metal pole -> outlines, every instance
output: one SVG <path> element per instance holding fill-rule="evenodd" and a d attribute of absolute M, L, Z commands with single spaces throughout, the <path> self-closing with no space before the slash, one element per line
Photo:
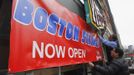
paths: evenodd
<path fill-rule="evenodd" d="M 61 67 L 59 67 L 59 75 L 62 75 L 61 71 Z"/>

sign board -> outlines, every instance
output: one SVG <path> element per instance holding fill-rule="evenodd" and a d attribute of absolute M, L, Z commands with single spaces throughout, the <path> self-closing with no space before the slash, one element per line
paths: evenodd
<path fill-rule="evenodd" d="M 99 4 L 100 3 L 96 1 L 98 0 L 84 0 L 85 9 L 86 13 L 86 19 L 87 23 L 91 25 L 97 29 L 102 28 L 104 28 L 105 24 L 104 17 L 104 12 L 101 8 Z"/>
<path fill-rule="evenodd" d="M 12 73 L 38 69 L 45 68 L 55 67 L 69 65 L 84 63 L 86 63 L 90 61 L 96 61 L 102 57 L 102 50 L 97 33 L 91 29 L 89 25 L 87 25 L 85 21 L 78 15 L 73 12 L 72 12 L 59 3 L 55 0 L 13 0 L 12 14 L 11 23 L 10 47 L 9 68 L 9 72 Z"/>

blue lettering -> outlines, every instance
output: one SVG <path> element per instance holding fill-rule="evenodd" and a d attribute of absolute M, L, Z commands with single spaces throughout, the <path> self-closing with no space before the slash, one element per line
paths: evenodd
<path fill-rule="evenodd" d="M 72 37 L 73 33 L 73 25 L 70 23 L 68 23 L 66 31 L 66 37 L 69 41 Z"/>
<path fill-rule="evenodd" d="M 88 43 L 87 42 L 88 33 L 85 31 L 83 31 L 82 34 L 82 39 L 81 41 L 84 45 L 84 43 Z"/>
<path fill-rule="evenodd" d="M 90 40 L 91 36 L 92 35 L 88 34 L 87 44 L 90 45 L 91 45 L 91 38 Z"/>
<path fill-rule="evenodd" d="M 92 39 L 91 45 L 96 46 L 97 46 L 97 43 L 94 35 L 91 39 Z"/>
<path fill-rule="evenodd" d="M 60 25 L 58 33 L 59 36 L 63 36 L 64 28 L 65 30 L 66 22 L 62 19 L 61 18 L 59 23 Z"/>
<path fill-rule="evenodd" d="M 62 37 L 64 33 L 65 30 L 65 35 L 64 35 L 67 40 L 71 40 L 72 39 L 74 41 L 79 42 L 79 39 L 81 39 L 81 43 L 84 44 L 91 45 L 97 47 L 99 47 L 99 39 L 96 39 L 96 36 L 94 36 L 84 30 L 82 32 L 82 38 L 79 37 L 80 33 L 80 28 L 76 26 L 72 26 L 74 25 L 69 22 L 67 25 L 67 22 L 63 19 L 59 18 L 56 14 L 52 14 L 48 15 L 47 11 L 44 9 L 40 7 L 38 8 L 37 9 L 34 13 L 35 13 L 33 18 L 32 15 L 34 8 L 32 4 L 31 2 L 30 4 L 30 0 L 17 0 L 17 3 L 15 9 L 14 16 L 13 16 L 16 21 L 24 25 L 32 25 L 30 24 L 32 21 L 33 19 L 33 24 L 35 28 L 36 29 L 40 31 L 46 30 L 44 29 L 47 27 L 46 31 L 50 34 L 52 35 L 56 35 L 56 33 L 59 35 L 57 36 Z M 57 28 L 58 30 L 58 34 L 57 32 Z"/>
<path fill-rule="evenodd" d="M 48 13 L 42 8 L 38 8 L 35 14 L 34 19 L 34 27 L 39 30 L 42 31 L 45 29 L 47 21 Z"/>
<path fill-rule="evenodd" d="M 97 42 L 96 47 L 99 48 L 99 42 L 100 44 L 98 37 L 96 42 L 96 44 Z"/>
<path fill-rule="evenodd" d="M 76 25 L 74 28 L 74 35 L 73 39 L 74 41 L 78 41 L 79 39 L 79 34 L 80 30 Z"/>
<path fill-rule="evenodd" d="M 57 25 L 59 21 L 59 17 L 57 15 L 53 14 L 51 14 L 49 18 L 48 29 L 47 30 L 50 34 L 55 35 L 56 34 L 57 26 Z"/>
<path fill-rule="evenodd" d="M 14 15 L 15 20 L 16 20 L 21 23 L 25 25 L 29 25 L 31 23 L 32 19 L 33 6 L 30 2 L 30 0 L 17 0 L 17 2 Z"/>

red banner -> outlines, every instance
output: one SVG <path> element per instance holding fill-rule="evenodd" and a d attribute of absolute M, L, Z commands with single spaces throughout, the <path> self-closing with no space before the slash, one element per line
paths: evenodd
<path fill-rule="evenodd" d="M 55 0 L 13 0 L 12 15 L 11 24 L 10 45 L 9 69 L 9 72 L 12 73 L 30 70 L 44 68 L 56 67 L 60 66 L 69 65 L 75 64 L 86 63 L 90 61 L 95 61 L 100 58 L 102 57 L 102 49 L 96 32 L 91 29 L 81 17 L 67 9 Z"/>

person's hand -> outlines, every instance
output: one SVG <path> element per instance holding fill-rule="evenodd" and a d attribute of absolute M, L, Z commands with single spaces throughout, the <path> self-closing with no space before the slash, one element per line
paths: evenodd
<path fill-rule="evenodd" d="M 95 31 L 100 34 L 101 32 L 101 30 L 100 29 L 96 29 Z"/>
<path fill-rule="evenodd" d="M 102 37 L 105 33 L 106 31 L 106 26 L 103 27 L 105 28 L 99 29 L 99 33 Z"/>
<path fill-rule="evenodd" d="M 107 60 L 104 58 L 102 59 L 104 64 L 106 64 Z"/>
<path fill-rule="evenodd" d="M 93 68 L 95 65 L 91 62 L 89 62 L 88 65 Z"/>

